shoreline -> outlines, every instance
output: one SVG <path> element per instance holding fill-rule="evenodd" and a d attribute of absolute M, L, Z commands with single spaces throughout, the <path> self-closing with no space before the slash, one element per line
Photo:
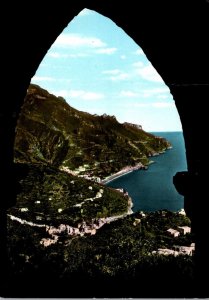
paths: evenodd
<path fill-rule="evenodd" d="M 103 185 L 108 183 L 116 179 L 132 172 L 136 170 L 147 170 L 149 165 L 155 163 L 155 161 L 151 160 L 148 163 L 148 165 L 143 165 L 142 163 L 138 163 L 138 164 L 132 167 L 133 166 L 127 166 L 122 169 L 116 173 L 113 174 L 103 179 L 100 183 Z M 170 146 L 169 147 L 162 151 L 161 151 L 154 155 L 151 155 L 151 157 L 157 156 L 162 154 L 166 152 L 166 150 L 169 150 L 173 148 L 174 147 Z"/>
<path fill-rule="evenodd" d="M 114 180 L 115 179 L 116 179 L 132 172 L 136 170 L 141 170 L 139 169 L 145 170 L 149 167 L 147 166 L 146 166 L 141 163 L 140 163 L 135 166 L 129 166 L 125 167 L 118 172 L 109 176 L 102 180 L 101 179 L 101 184 L 103 184 L 103 185 L 108 183 Z"/>

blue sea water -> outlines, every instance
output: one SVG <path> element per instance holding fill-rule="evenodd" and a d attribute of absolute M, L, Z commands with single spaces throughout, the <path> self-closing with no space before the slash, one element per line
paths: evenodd
<path fill-rule="evenodd" d="M 186 171 L 187 169 L 184 140 L 182 132 L 153 132 L 153 134 L 166 138 L 171 144 L 173 148 L 158 156 L 152 157 L 150 159 L 155 162 L 149 166 L 148 170 L 137 170 L 122 176 L 106 184 L 108 186 L 115 188 L 123 188 L 128 192 L 132 199 L 134 204 L 133 211 L 143 210 L 148 212 L 163 209 L 167 209 L 171 211 L 177 211 L 183 208 L 183 196 L 179 195 L 173 184 L 173 176 L 179 171 Z"/>

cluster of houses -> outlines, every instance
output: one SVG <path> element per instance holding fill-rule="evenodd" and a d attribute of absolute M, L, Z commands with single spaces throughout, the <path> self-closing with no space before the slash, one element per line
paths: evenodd
<path fill-rule="evenodd" d="M 84 221 L 81 223 L 79 223 L 77 227 L 73 227 L 65 224 L 60 224 L 57 228 L 53 226 L 46 226 L 46 232 L 52 237 L 48 238 L 43 238 L 40 242 L 43 246 L 47 247 L 58 242 L 59 236 L 63 234 L 70 236 L 82 236 L 86 234 L 95 235 L 97 230 L 103 226 L 106 222 L 105 218 L 101 218 L 92 223 L 88 223 Z"/>
<path fill-rule="evenodd" d="M 61 165 L 60 170 L 65 172 L 74 176 L 77 176 L 85 179 L 88 180 L 99 183 L 101 183 L 101 178 L 97 176 L 92 176 L 92 174 L 88 173 L 82 174 L 84 175 L 79 175 L 80 173 L 85 172 L 86 172 L 88 168 L 89 171 L 89 165 L 85 164 L 86 165 L 80 166 L 76 169 L 73 171 L 68 168 L 69 167 L 62 166 Z"/>
<path fill-rule="evenodd" d="M 195 243 L 191 243 L 191 245 L 189 246 L 174 246 L 174 249 L 160 248 L 156 251 L 153 251 L 152 254 L 167 255 L 172 255 L 176 256 L 181 255 L 187 255 L 192 256 L 194 254 L 195 248 Z"/>
<path fill-rule="evenodd" d="M 52 237 L 48 238 L 44 238 L 39 242 L 46 247 L 47 247 L 58 242 L 59 237 L 62 233 L 68 236 L 82 236 L 86 234 L 95 235 L 97 230 L 101 228 L 104 224 L 109 223 L 125 216 L 133 213 L 132 209 L 131 209 L 133 205 L 132 200 L 129 196 L 128 198 L 128 208 L 127 213 L 122 215 L 103 218 L 99 218 L 94 220 L 90 223 L 85 222 L 79 223 L 77 227 L 73 227 L 68 225 L 62 224 L 59 225 L 59 227 L 47 226 L 46 224 L 46 232 Z M 75 206 L 79 206 L 81 207 L 84 202 L 89 201 L 94 201 L 94 200 L 102 197 L 104 191 L 102 188 L 96 193 L 95 197 L 86 199 L 81 203 L 75 205 Z M 128 192 L 123 189 L 116 189 L 120 192 L 127 196 L 128 196 Z M 92 189 L 91 185 L 88 189 Z M 146 215 L 142 212 L 144 217 Z"/>
<path fill-rule="evenodd" d="M 174 237 L 177 237 L 181 234 L 186 235 L 184 234 L 191 233 L 191 227 L 187 226 L 180 226 L 179 225 L 178 230 L 174 229 L 171 228 L 167 230 L 168 234 L 169 234 Z"/>
<path fill-rule="evenodd" d="M 156 251 L 153 251 L 152 254 L 168 255 L 172 255 L 176 256 L 181 255 L 187 255 L 191 256 L 194 254 L 195 248 L 195 243 L 191 243 L 190 246 L 177 246 L 179 245 L 173 246 L 173 249 L 164 248 L 160 248 Z M 182 234 L 183 235 L 185 235 L 191 233 L 191 227 L 187 226 L 178 226 L 178 228 L 177 229 L 169 228 L 167 231 L 168 234 L 174 237 L 177 237 Z"/>

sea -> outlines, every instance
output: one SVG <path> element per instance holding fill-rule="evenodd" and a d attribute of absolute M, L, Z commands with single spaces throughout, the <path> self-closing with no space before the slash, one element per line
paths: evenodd
<path fill-rule="evenodd" d="M 148 170 L 136 170 L 115 179 L 107 183 L 106 186 L 117 188 L 122 188 L 126 190 L 132 199 L 134 205 L 132 209 L 134 212 L 139 211 L 149 212 L 166 209 L 172 211 L 178 211 L 184 207 L 183 202 L 183 197 L 176 190 L 173 184 L 173 176 L 180 171 L 186 171 L 187 167 L 183 134 L 182 132 L 152 132 L 154 135 L 166 138 L 171 144 L 172 148 L 166 151 L 158 156 L 150 157 L 150 160 L 154 162 L 148 166 Z"/>

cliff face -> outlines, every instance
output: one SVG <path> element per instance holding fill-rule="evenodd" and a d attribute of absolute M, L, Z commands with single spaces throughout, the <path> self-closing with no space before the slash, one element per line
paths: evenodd
<path fill-rule="evenodd" d="M 165 149 L 169 146 L 168 142 L 164 139 L 156 137 L 142 130 L 140 126 L 128 123 L 120 124 L 114 116 L 109 116 L 105 114 L 101 116 L 88 114 L 77 110 L 68 105 L 64 99 L 53 95 L 36 85 L 30 85 L 17 126 L 15 146 L 15 160 L 18 162 L 27 162 L 34 163 L 41 162 L 55 166 L 64 167 L 76 171 L 77 174 L 85 174 L 104 177 L 118 171 L 122 168 L 128 165 L 134 165 L 140 162 L 144 164 L 148 164 L 148 157 Z"/>

